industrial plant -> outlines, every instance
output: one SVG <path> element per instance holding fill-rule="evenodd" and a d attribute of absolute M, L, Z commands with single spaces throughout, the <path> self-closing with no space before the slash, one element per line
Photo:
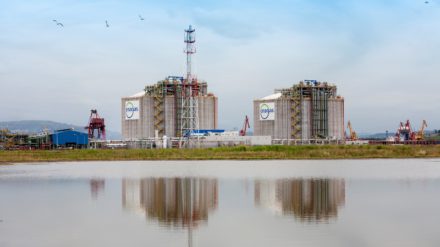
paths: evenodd
<path fill-rule="evenodd" d="M 13 150 L 22 149 L 26 150 L 33 149 L 113 148 L 168 148 L 181 147 L 193 148 L 245 145 L 297 145 L 320 144 L 395 144 L 432 145 L 440 143 L 440 133 L 425 135 L 427 123 L 424 119 L 418 132 L 412 127 L 409 120 L 400 123 L 396 133 L 379 138 L 362 139 L 355 131 L 350 120 L 346 126 L 349 134 L 346 133 L 344 114 L 344 98 L 337 94 L 337 86 L 331 83 L 314 80 L 304 80 L 287 88 L 277 89 L 271 95 L 253 100 L 253 121 L 246 115 L 241 130 L 227 131 L 219 129 L 218 98 L 208 90 L 208 82 L 197 79 L 192 70 L 192 60 L 195 53 L 195 29 L 191 26 L 184 31 L 184 37 L 186 60 L 186 76 L 168 76 L 156 83 L 145 86 L 142 91 L 130 96 L 121 98 L 121 140 L 106 140 L 106 123 L 95 108 L 91 110 L 88 125 L 81 131 L 70 129 L 54 129 L 49 132 L 46 128 L 39 133 L 12 132 L 7 129 L 0 129 L 0 149 Z M 252 126 L 253 134 L 247 132 Z"/>
<path fill-rule="evenodd" d="M 315 80 L 305 80 L 289 88 L 275 90 L 275 93 L 266 97 L 260 99 L 254 100 L 254 135 L 261 136 L 270 136 L 274 139 L 299 140 L 322 139 L 345 140 L 344 119 L 344 98 L 337 94 L 337 86 L 324 82 L 319 82 Z"/>
<path fill-rule="evenodd" d="M 187 60 L 187 72 L 186 77 L 174 76 L 170 76 L 154 85 L 146 86 L 144 91 L 131 96 L 122 98 L 121 103 L 121 110 L 122 136 L 124 140 L 134 140 L 163 137 L 189 138 L 195 131 L 202 129 L 207 130 L 213 130 L 218 127 L 217 98 L 214 94 L 208 92 L 208 86 L 207 82 L 198 80 L 192 73 L 192 55 L 196 52 L 195 47 L 195 30 L 190 26 L 185 31 L 185 41 L 186 47 L 185 51 Z"/>
<path fill-rule="evenodd" d="M 0 129 L 0 149 L 13 150 L 54 149 L 77 149 L 88 148 L 90 143 L 105 142 L 105 135 L 106 131 L 105 126 L 105 120 L 99 116 L 97 109 L 92 109 L 91 112 L 88 125 L 81 130 L 76 130 L 73 128 L 48 130 L 50 129 L 44 129 L 38 133 L 16 133 L 12 132 L 7 129 Z"/>
<path fill-rule="evenodd" d="M 218 126 L 217 97 L 207 91 L 207 83 L 198 81 L 194 78 L 191 83 L 187 84 L 185 79 L 181 77 L 170 76 L 154 85 L 146 86 L 144 91 L 129 97 L 122 98 L 121 110 L 122 112 L 122 135 L 124 140 L 143 139 L 166 136 L 169 137 L 181 137 L 188 136 L 191 131 L 202 129 L 216 129 Z M 189 98 L 185 95 L 190 92 Z"/>

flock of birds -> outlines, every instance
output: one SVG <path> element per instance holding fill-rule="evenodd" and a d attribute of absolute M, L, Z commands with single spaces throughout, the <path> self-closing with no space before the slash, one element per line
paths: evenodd
<path fill-rule="evenodd" d="M 64 24 L 55 19 L 53 21 L 56 25 L 60 27 L 64 27 Z M 110 25 L 108 21 L 109 20 L 105 20 L 105 25 L 108 29 L 110 26 Z M 138 15 L 139 19 L 139 20 L 144 21 L 145 19 L 140 15 Z"/>

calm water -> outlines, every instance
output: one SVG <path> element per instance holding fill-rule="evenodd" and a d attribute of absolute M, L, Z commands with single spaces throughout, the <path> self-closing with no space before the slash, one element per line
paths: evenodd
<path fill-rule="evenodd" d="M 265 246 L 440 246 L 440 160 L 426 160 L 297 161 L 269 161 L 131 162 L 81 162 L 28 165 L 0 166 L 0 246 L 202 246 Z"/>

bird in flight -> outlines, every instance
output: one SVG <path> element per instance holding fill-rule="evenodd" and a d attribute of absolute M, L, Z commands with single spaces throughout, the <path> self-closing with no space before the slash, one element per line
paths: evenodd
<path fill-rule="evenodd" d="M 139 14 L 139 19 L 142 21 L 146 20 L 140 15 Z"/>
<path fill-rule="evenodd" d="M 105 22 L 107 29 L 110 25 L 108 23 L 107 19 Z"/>
<path fill-rule="evenodd" d="M 64 27 L 64 25 L 56 20 L 54 18 L 53 22 L 57 24 L 55 25 L 61 26 L 59 27 Z"/>
<path fill-rule="evenodd" d="M 430 1 L 425 1 L 425 4 L 428 4 L 429 2 Z"/>

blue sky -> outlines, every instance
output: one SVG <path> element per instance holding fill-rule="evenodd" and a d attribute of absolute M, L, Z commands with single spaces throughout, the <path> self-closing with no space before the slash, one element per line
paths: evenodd
<path fill-rule="evenodd" d="M 219 127 L 228 129 L 241 127 L 245 114 L 252 116 L 252 100 L 272 93 L 274 89 L 286 87 L 305 79 L 316 79 L 337 84 L 340 95 L 345 97 L 346 120 L 350 120 L 358 132 L 395 131 L 399 122 L 410 119 L 417 128 L 424 118 L 431 129 L 440 129 L 439 104 L 440 33 L 438 28 L 440 21 L 440 4 L 435 1 L 431 2 L 402 0 L 378 1 L 335 0 L 247 1 L 87 1 L 83 0 L 33 1 L 0 1 L 0 121 L 32 119 L 45 119 L 82 125 L 87 123 L 90 108 L 96 108 L 106 120 L 109 129 L 120 131 L 120 98 L 141 91 L 145 85 L 154 83 L 170 75 L 182 75 L 185 71 L 183 29 L 192 24 L 197 30 L 197 52 L 194 63 L 195 71 L 199 78 L 208 81 L 210 90 L 219 97 Z M 63 22 L 64 28 L 57 27 L 53 19 Z M 109 22 L 111 28 L 105 28 L 105 19 Z M 145 21 L 138 20 L 138 13 L 144 17 Z"/>

